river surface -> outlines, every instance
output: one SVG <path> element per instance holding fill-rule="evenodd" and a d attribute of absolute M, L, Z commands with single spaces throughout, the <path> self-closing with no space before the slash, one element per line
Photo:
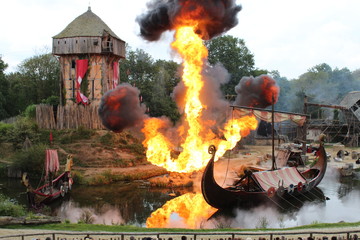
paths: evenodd
<path fill-rule="evenodd" d="M 86 221 L 101 224 L 129 224 L 137 226 L 160 227 L 205 228 L 219 228 L 223 227 L 242 228 L 278 228 L 298 226 L 314 223 L 356 222 L 360 220 L 360 178 L 358 174 L 353 177 L 341 178 L 335 169 L 328 168 L 326 175 L 316 191 L 307 201 L 302 200 L 286 209 L 274 205 L 260 206 L 250 209 L 237 209 L 230 213 L 218 212 L 206 204 L 202 197 L 201 193 L 197 193 L 192 189 L 184 189 L 171 192 L 167 189 L 151 189 L 137 182 L 129 183 L 119 183 L 102 186 L 81 186 L 74 184 L 69 197 L 56 202 L 50 206 L 52 215 L 58 216 L 71 222 Z M 25 188 L 21 184 L 19 179 L 0 179 L 0 192 L 22 204 L 26 204 Z M 329 199 L 325 201 L 319 196 L 323 195 Z"/>

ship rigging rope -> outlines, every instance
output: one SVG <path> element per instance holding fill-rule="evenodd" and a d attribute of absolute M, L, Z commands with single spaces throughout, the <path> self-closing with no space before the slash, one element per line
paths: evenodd
<path fill-rule="evenodd" d="M 230 158 L 231 153 L 228 154 L 228 159 L 226 171 L 224 180 L 222 184 L 222 186 L 224 186 L 226 181 L 229 168 Z M 231 119 L 233 122 L 234 116 L 234 107 L 233 110 L 231 112 Z M 233 125 L 231 125 L 231 128 L 233 128 Z"/>

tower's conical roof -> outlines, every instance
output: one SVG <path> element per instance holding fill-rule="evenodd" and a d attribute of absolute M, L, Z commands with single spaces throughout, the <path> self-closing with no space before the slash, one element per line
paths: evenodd
<path fill-rule="evenodd" d="M 121 40 L 97 15 L 92 12 L 90 6 L 87 11 L 73 20 L 65 29 L 52 38 L 56 39 L 74 37 L 93 37 L 103 36 L 105 30 L 107 32 L 112 36 Z"/>

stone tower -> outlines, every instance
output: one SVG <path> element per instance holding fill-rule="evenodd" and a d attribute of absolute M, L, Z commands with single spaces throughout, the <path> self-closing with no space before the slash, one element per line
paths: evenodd
<path fill-rule="evenodd" d="M 89 7 L 87 11 L 75 19 L 62 31 L 53 38 L 52 53 L 59 57 L 61 72 L 60 80 L 61 100 L 62 105 L 70 105 L 74 103 L 88 105 L 98 105 L 103 94 L 107 91 L 116 87 L 119 82 L 119 60 L 125 57 L 125 42 L 118 37 L 97 15 L 93 13 Z"/>

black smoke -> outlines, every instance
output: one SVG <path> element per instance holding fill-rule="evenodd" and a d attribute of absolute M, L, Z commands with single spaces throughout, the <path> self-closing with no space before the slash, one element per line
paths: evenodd
<path fill-rule="evenodd" d="M 249 77 L 243 77 L 235 88 L 237 95 L 236 99 L 234 103 L 235 105 L 252 107 L 265 108 L 269 106 L 274 102 L 275 104 L 278 99 L 280 89 L 275 80 L 267 75 L 261 75 L 255 78 L 251 76 Z"/>
<path fill-rule="evenodd" d="M 141 124 L 145 116 L 145 108 L 140 105 L 139 96 L 139 90 L 129 84 L 122 84 L 115 88 L 105 93 L 102 97 L 98 112 L 104 126 L 109 129 L 115 132 L 120 132 L 126 128 L 133 127 L 139 124 Z"/>
<path fill-rule="evenodd" d="M 177 25 L 188 25 L 188 19 L 195 20 L 198 24 L 196 31 L 203 39 L 210 39 L 227 31 L 237 25 L 238 21 L 236 15 L 241 9 L 241 5 L 236 5 L 235 0 L 153 0 L 147 4 L 148 11 L 137 18 L 137 21 L 140 26 L 140 35 L 145 39 L 149 41 L 154 41 L 158 40 L 163 32 L 174 29 Z"/>

